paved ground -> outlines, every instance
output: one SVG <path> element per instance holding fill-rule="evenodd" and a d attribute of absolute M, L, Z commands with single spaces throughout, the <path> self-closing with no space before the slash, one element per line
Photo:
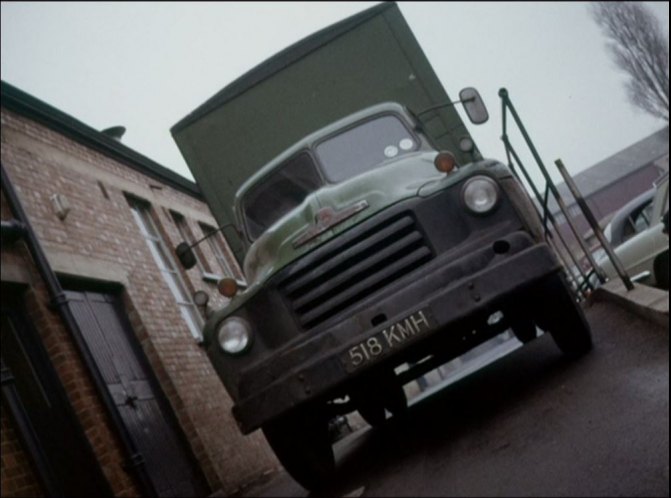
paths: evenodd
<path fill-rule="evenodd" d="M 569 362 L 559 353 L 550 336 L 544 336 L 411 406 L 407 415 L 376 430 L 363 428 L 336 444 L 337 475 L 325 492 L 332 496 L 669 496 L 669 382 L 668 327 L 656 325 L 609 302 L 596 302 L 587 312 L 593 328 L 595 350 L 581 359 Z M 266 485 L 248 490 L 245 496 L 308 496 L 307 492 L 283 472 Z"/>

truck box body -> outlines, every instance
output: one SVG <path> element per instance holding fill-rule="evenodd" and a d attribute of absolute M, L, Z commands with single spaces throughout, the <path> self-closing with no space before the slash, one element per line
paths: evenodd
<path fill-rule="evenodd" d="M 171 131 L 196 181 L 199 185 L 217 221 L 222 225 L 234 222 L 232 206 L 235 193 L 241 184 L 272 159 L 301 138 L 345 116 L 375 104 L 387 101 L 397 102 L 417 112 L 450 100 L 395 3 L 383 3 L 307 37 L 267 60 L 226 87 L 174 126 Z M 457 146 L 459 138 L 469 134 L 455 108 L 448 105 L 427 115 L 423 123 L 438 148 L 452 151 L 460 162 L 467 162 Z M 234 232 L 225 232 L 236 253 L 241 254 Z"/>

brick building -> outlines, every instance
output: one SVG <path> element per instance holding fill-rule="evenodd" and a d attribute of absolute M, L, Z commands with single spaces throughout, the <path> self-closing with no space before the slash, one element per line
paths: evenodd
<path fill-rule="evenodd" d="M 215 229 L 215 222 L 196 185 L 130 149 L 112 136 L 119 129 L 99 132 L 2 81 L 2 202 L 2 496 L 50 495 L 205 496 L 213 492 L 231 493 L 279 466 L 261 434 L 241 437 L 230 412 L 231 402 L 200 345 L 200 327 L 207 310 L 194 304 L 193 296 L 198 290 L 208 294 L 210 308 L 225 304 L 215 285 L 222 275 L 243 277 L 220 232 L 197 246 L 198 265 L 187 272 L 177 264 L 173 248 L 184 239 L 194 242 Z"/>

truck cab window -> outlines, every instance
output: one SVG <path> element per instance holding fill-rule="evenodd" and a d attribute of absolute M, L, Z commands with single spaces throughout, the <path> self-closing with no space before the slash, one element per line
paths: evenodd
<path fill-rule="evenodd" d="M 391 115 L 386 115 L 365 122 L 347 130 L 319 144 L 316 148 L 316 152 L 328 181 L 337 183 L 360 174 L 376 167 L 387 160 L 395 158 L 417 149 L 419 144 L 418 140 L 404 125 L 398 117 Z"/>
<path fill-rule="evenodd" d="M 276 221 L 303 202 L 307 195 L 316 190 L 323 184 L 315 165 L 309 154 L 303 152 L 289 160 L 271 173 L 251 190 L 245 197 L 243 204 L 244 216 L 250 238 L 254 240 Z"/>

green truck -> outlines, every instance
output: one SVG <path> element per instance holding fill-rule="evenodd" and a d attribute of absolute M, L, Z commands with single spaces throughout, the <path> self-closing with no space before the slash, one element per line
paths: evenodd
<path fill-rule="evenodd" d="M 560 264 L 544 241 L 540 220 L 526 192 L 506 165 L 482 157 L 458 114 L 458 105 L 476 125 L 488 117 L 477 90 L 464 88 L 457 103 L 450 100 L 395 3 L 383 3 L 311 35 L 264 62 L 229 85 L 173 127 L 172 134 L 242 266 L 248 286 L 241 291 L 233 279 L 223 279 L 219 286 L 231 303 L 211 314 L 204 328 L 204 344 L 211 362 L 234 401 L 233 414 L 244 434 L 261 429 L 286 470 L 309 490 L 324 484 L 336 466 L 327 424 L 335 417 L 356 410 L 373 426 L 407 408 L 403 385 L 510 328 L 523 343 L 536 337 L 537 327 L 550 333 L 563 353 L 577 356 L 591 349 L 590 329 L 564 278 Z M 189 246 L 181 245 L 178 255 L 188 265 Z"/>

